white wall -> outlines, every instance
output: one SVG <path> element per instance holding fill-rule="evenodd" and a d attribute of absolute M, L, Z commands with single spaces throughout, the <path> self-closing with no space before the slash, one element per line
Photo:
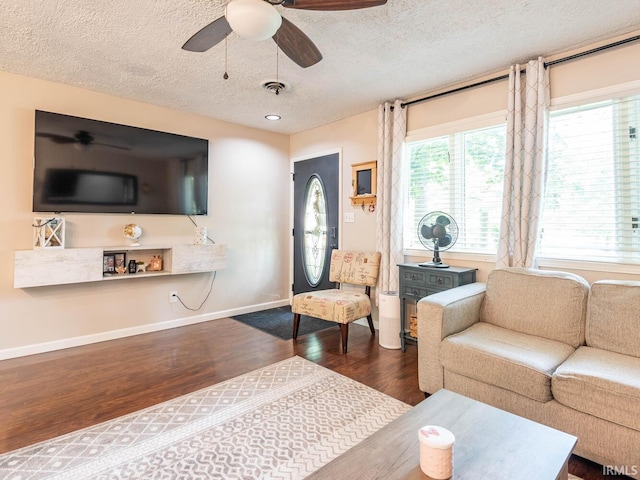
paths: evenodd
<path fill-rule="evenodd" d="M 71 87 L 0 72 L 0 170 L 3 174 L 0 192 L 0 328 L 0 358 L 8 357 L 215 318 L 262 308 L 263 304 L 288 304 L 289 276 L 289 195 L 289 137 Z M 190 312 L 178 304 L 168 304 L 168 292 L 175 289 L 188 306 L 197 306 L 203 301 L 209 288 L 211 274 L 201 274 L 23 289 L 13 289 L 13 255 L 15 250 L 32 248 L 32 205 L 34 109 L 44 110 L 210 139 L 209 176 L 209 216 L 195 218 L 200 225 L 208 227 L 209 235 L 218 243 L 228 245 L 228 268 L 217 273 L 211 296 L 199 312 Z M 108 246 L 124 245 L 122 226 L 133 221 L 143 228 L 142 244 L 192 243 L 194 227 L 185 216 L 84 214 L 67 214 L 67 247 Z"/>

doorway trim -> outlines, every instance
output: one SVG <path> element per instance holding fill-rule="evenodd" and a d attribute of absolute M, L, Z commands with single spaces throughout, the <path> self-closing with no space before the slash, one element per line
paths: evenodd
<path fill-rule="evenodd" d="M 289 275 L 289 304 L 292 304 L 293 296 L 293 292 L 290 286 L 293 285 L 294 277 L 294 238 L 292 233 L 294 226 L 294 185 L 293 178 L 295 163 L 320 157 L 337 154 L 338 156 L 338 189 L 339 193 L 338 204 L 338 221 L 339 229 L 338 248 L 342 248 L 343 214 L 343 157 L 342 148 L 338 148 L 301 156 L 292 157 L 290 163 L 290 204 L 289 227 L 290 236 L 289 249 Z"/>

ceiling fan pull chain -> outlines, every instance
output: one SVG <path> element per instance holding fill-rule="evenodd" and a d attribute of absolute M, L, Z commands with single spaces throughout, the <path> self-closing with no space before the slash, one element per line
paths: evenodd
<path fill-rule="evenodd" d="M 280 49 L 278 40 L 279 38 L 279 31 L 277 31 L 275 36 L 276 50 L 276 83 L 279 84 L 279 51 Z M 275 90 L 275 94 L 279 96 L 280 90 L 279 88 Z"/>
<path fill-rule="evenodd" d="M 226 36 L 225 39 L 225 71 L 223 77 L 224 80 L 228 80 L 229 76 L 227 72 L 228 68 L 228 54 L 227 56 L 228 50 L 228 36 Z"/>

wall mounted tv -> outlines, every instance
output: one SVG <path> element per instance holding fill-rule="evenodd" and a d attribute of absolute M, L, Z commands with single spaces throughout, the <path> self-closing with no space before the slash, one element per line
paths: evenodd
<path fill-rule="evenodd" d="M 55 113 L 35 110 L 35 139 L 33 212 L 69 212 L 206 215 L 208 194 L 208 140 Z"/>

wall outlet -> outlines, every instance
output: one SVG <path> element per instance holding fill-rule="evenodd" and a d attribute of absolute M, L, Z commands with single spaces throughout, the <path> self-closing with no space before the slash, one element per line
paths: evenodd
<path fill-rule="evenodd" d="M 176 291 L 170 291 L 169 296 L 169 302 L 172 303 L 177 303 L 178 299 L 178 292 Z"/>

